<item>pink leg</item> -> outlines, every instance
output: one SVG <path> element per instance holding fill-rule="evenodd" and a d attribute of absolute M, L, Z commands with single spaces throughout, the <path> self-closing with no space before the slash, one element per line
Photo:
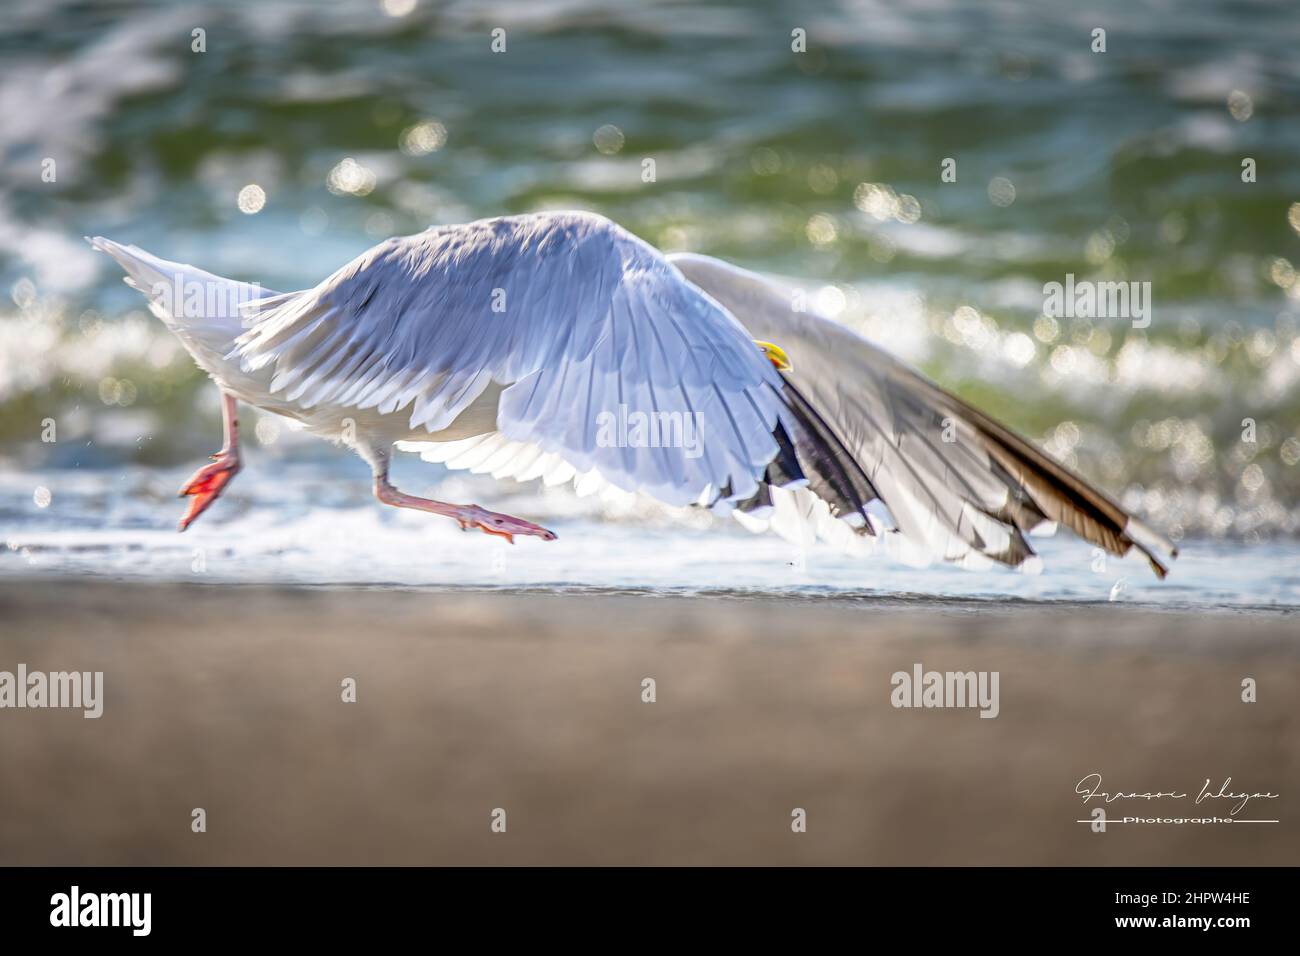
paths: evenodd
<path fill-rule="evenodd" d="M 492 512 L 475 505 L 453 505 L 405 494 L 399 491 L 388 482 L 386 465 L 382 471 L 376 472 L 374 490 L 377 499 L 388 505 L 418 510 L 454 518 L 464 530 L 476 527 L 488 534 L 503 537 L 513 544 L 514 535 L 534 535 L 549 541 L 557 539 L 555 533 L 525 520 Z"/>
<path fill-rule="evenodd" d="M 223 402 L 223 423 L 224 441 L 222 449 L 211 457 L 212 463 L 202 467 L 191 476 L 179 492 L 180 497 L 192 497 L 186 512 L 179 522 L 178 530 L 183 532 L 217 499 L 240 469 L 238 412 L 236 398 L 222 392 Z"/>

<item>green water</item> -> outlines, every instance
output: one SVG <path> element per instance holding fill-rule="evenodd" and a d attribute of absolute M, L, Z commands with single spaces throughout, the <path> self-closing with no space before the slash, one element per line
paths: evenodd
<path fill-rule="evenodd" d="M 437 224 L 544 208 L 595 208 L 665 249 L 691 249 L 806 282 L 814 301 L 1075 464 L 1173 533 L 1255 538 L 1300 530 L 1300 205 L 1300 22 L 1288 3 L 807 3 L 691 4 L 652 2 L 417 3 L 407 16 L 388 16 L 378 2 L 57 3 L 16 0 L 0 22 L 0 465 L 16 470 L 174 463 L 209 452 L 217 440 L 215 400 L 203 380 L 81 235 L 98 233 L 277 290 L 308 286 L 380 238 Z M 1127 319 L 1042 321 L 1043 285 L 1075 277 L 1150 282 L 1151 326 L 1137 331 Z M 251 184 L 266 196 L 258 212 L 241 212 L 237 197 Z M 791 51 L 794 29 L 807 31 L 807 53 Z M 39 440 L 49 419 L 60 428 L 57 444 Z M 955 159 L 956 182 L 941 181 L 943 159 Z M 1106 52 L 1091 51 L 1096 27 L 1106 29 Z M 1255 160 L 1256 182 L 1241 181 L 1245 157 Z M 495 28 L 505 29 L 505 52 L 491 50 Z M 56 181 L 42 181 L 43 160 L 55 160 Z M 205 52 L 193 52 L 193 30 L 204 29 Z"/>

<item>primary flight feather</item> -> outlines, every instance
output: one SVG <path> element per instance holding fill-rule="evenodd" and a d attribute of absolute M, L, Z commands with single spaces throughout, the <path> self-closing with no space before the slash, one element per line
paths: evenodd
<path fill-rule="evenodd" d="M 524 519 L 403 494 L 390 484 L 387 470 L 394 445 L 448 465 L 523 480 L 569 481 L 586 492 L 610 485 L 676 505 L 702 505 L 801 542 L 820 538 L 854 552 L 880 545 L 903 560 L 1022 566 L 1035 557 L 1025 533 L 1059 523 L 1114 555 L 1138 549 L 1162 578 L 1175 549 L 1101 491 L 1021 438 L 838 323 L 793 308 L 791 294 L 763 278 L 701 255 L 665 256 L 612 222 L 588 212 L 505 217 L 434 229 L 380 243 L 312 288 L 284 295 L 228 280 L 98 237 L 89 241 L 113 257 L 224 394 L 225 445 L 181 490 L 191 500 L 181 530 L 213 503 L 239 469 L 238 402 L 296 419 L 315 434 L 350 445 L 373 469 L 375 495 L 384 503 L 428 511 L 503 537 L 556 535 Z"/>

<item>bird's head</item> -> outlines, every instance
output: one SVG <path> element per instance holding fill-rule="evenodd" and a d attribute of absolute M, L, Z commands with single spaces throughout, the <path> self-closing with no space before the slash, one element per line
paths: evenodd
<path fill-rule="evenodd" d="M 769 342 L 755 340 L 756 345 L 778 371 L 789 371 L 792 367 L 788 357 L 783 349 L 776 345 Z"/>

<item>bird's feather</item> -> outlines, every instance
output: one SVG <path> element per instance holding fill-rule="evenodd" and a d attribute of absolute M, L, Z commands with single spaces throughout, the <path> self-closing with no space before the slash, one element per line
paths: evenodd
<path fill-rule="evenodd" d="M 339 415 L 362 409 L 383 435 L 358 436 L 359 449 L 414 432 L 430 441 L 397 442 L 447 466 L 526 481 L 574 482 L 580 494 L 646 492 L 671 505 L 698 504 L 731 514 L 752 530 L 771 529 L 804 546 L 820 538 L 855 554 L 879 550 L 913 564 L 936 557 L 970 567 L 1037 564 L 1026 534 L 1060 523 L 1114 555 L 1138 549 L 1162 578 L 1175 548 L 1095 486 L 999 423 L 837 323 L 795 308 L 790 293 L 764 278 L 702 255 L 664 256 L 609 221 L 589 214 L 541 214 L 442 227 L 378 245 L 312 289 L 282 295 L 228 280 L 97 237 L 91 244 L 117 259 L 151 304 L 224 390 L 304 421 L 313 408 L 331 428 Z M 168 283 L 216 288 L 240 303 L 184 316 L 169 305 Z M 437 438 L 469 408 L 455 434 L 482 427 L 478 411 L 496 406 L 495 430 L 453 442 Z M 779 376 L 752 340 L 774 341 L 788 355 L 793 367 Z M 638 414 L 675 428 L 634 439 L 630 416 Z M 390 417 L 403 427 L 384 430 Z"/>
<path fill-rule="evenodd" d="M 433 434 L 449 426 L 493 381 L 504 386 L 496 423 L 502 436 L 558 456 L 579 475 L 594 471 L 621 489 L 642 490 L 670 504 L 686 504 L 721 488 L 735 502 L 751 497 L 779 449 L 773 434 L 783 407 L 779 378 L 742 327 L 726 310 L 680 275 L 657 251 L 603 218 L 585 214 L 503 217 L 382 242 L 311 290 L 278 299 L 251 314 L 252 326 L 237 339 L 236 356 L 249 372 L 273 367 L 272 390 L 308 407 L 330 405 L 404 414 L 412 427 Z M 629 414 L 646 414 L 646 431 L 619 427 Z"/>
<path fill-rule="evenodd" d="M 863 471 L 894 519 L 897 531 L 935 556 L 967 565 L 997 561 L 1014 567 L 1032 562 L 1033 552 L 1024 534 L 1055 521 L 1112 554 L 1121 555 L 1136 547 L 1163 578 L 1174 546 L 1127 512 L 1107 494 L 1018 435 L 843 326 L 815 314 L 794 309 L 792 293 L 761 277 L 710 257 L 683 254 L 668 257 L 683 274 L 734 314 L 754 338 L 772 340 L 785 350 L 793 367 L 783 377 L 819 416 Z M 811 508 L 806 492 L 777 498 L 778 513 Z M 847 505 L 835 494 L 827 495 L 831 512 Z"/>

